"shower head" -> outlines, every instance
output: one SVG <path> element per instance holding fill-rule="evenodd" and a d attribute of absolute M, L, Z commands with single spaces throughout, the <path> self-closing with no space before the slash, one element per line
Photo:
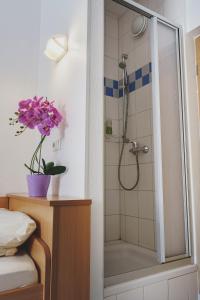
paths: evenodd
<path fill-rule="evenodd" d="M 126 62 L 121 61 L 119 64 L 119 66 L 121 69 L 125 69 L 126 67 Z"/>
<path fill-rule="evenodd" d="M 125 69 L 126 67 L 126 60 L 128 59 L 128 55 L 124 53 L 123 55 L 122 53 L 122 61 L 119 62 L 119 66 L 121 69 Z"/>

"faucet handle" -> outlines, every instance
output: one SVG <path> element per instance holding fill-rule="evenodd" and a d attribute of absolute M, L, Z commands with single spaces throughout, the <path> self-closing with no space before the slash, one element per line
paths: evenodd
<path fill-rule="evenodd" d="M 138 144 L 137 141 L 132 141 L 131 144 L 132 142 L 132 147 L 134 150 L 138 148 Z"/>
<path fill-rule="evenodd" d="M 148 153 L 149 151 L 149 147 L 146 145 L 142 146 L 141 147 L 137 141 L 131 141 L 132 147 L 129 151 L 131 153 L 135 155 L 137 155 L 135 154 L 140 152 L 144 153 Z"/>

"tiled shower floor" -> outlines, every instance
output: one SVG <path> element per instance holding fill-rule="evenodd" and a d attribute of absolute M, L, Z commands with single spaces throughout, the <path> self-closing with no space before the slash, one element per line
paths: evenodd
<path fill-rule="evenodd" d="M 154 266 L 158 264 L 156 257 L 156 253 L 152 251 L 136 246 L 127 243 L 122 241 L 117 241 L 115 242 L 110 242 L 105 244 L 105 259 L 104 268 L 105 278 L 125 273 Z"/>

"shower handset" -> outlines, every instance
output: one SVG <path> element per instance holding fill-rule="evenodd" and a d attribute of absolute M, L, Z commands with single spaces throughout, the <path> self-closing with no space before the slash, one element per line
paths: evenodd
<path fill-rule="evenodd" d="M 127 69 L 126 65 L 127 63 L 128 55 L 124 53 L 122 55 L 122 59 L 119 63 L 119 67 L 123 70 L 123 79 L 122 77 L 123 86 L 123 128 L 122 145 L 119 158 L 118 171 L 118 180 L 120 185 L 123 189 L 127 191 L 131 191 L 135 189 L 137 186 L 139 182 L 140 175 L 139 158 L 139 153 L 146 153 L 150 150 L 148 146 L 141 146 L 135 141 L 130 141 L 128 137 L 127 138 L 128 119 L 129 97 L 129 83 Z M 121 174 L 122 160 L 125 148 L 125 145 L 129 143 L 133 144 L 132 145 L 132 147 L 129 151 L 133 154 L 135 155 L 136 162 L 137 174 L 135 182 L 132 186 L 128 187 L 124 185 L 122 181 Z"/>

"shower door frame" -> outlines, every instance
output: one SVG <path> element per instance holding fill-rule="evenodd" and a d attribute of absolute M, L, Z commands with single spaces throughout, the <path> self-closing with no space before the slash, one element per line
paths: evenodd
<path fill-rule="evenodd" d="M 187 144 L 186 117 L 185 90 L 184 86 L 185 78 L 185 74 L 183 62 L 183 46 L 182 42 L 183 38 L 183 34 L 182 27 L 170 21 L 164 17 L 154 12 L 131 0 L 113 0 L 113 1 L 139 13 L 152 20 L 151 21 L 152 28 L 151 35 L 152 65 L 152 101 L 154 117 L 154 137 L 154 155 L 156 156 L 156 160 L 154 160 L 155 170 L 155 182 L 156 220 L 156 236 L 157 258 L 160 263 L 176 260 L 191 256 L 190 226 L 189 217 L 189 202 L 188 197 L 189 193 L 188 166 Z M 159 62 L 158 49 L 158 22 L 170 27 L 176 31 L 177 64 L 177 76 L 178 80 L 179 102 L 180 130 L 181 135 L 182 163 L 183 186 L 184 204 L 185 234 L 185 245 L 186 249 L 185 254 L 173 257 L 166 258 L 165 251 L 165 239 L 164 216 L 163 186 L 162 167 L 162 157 L 161 134 L 160 103 L 159 78 L 159 67 L 158 60 Z"/>

